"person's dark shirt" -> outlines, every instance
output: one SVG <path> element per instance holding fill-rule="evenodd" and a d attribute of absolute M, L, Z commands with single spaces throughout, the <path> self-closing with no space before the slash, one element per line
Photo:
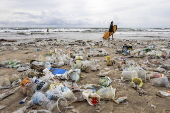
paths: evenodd
<path fill-rule="evenodd" d="M 110 24 L 109 32 L 113 32 L 113 26 L 114 25 Z"/>

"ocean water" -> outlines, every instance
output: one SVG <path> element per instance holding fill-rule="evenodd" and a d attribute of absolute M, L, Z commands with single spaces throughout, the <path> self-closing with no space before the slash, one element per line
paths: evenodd
<path fill-rule="evenodd" d="M 47 28 L 0 28 L 0 39 L 9 39 L 26 40 L 24 41 L 32 40 L 36 38 L 50 39 L 69 40 L 94 40 L 99 41 L 104 39 L 102 38 L 104 34 L 108 29 L 109 28 L 50 28 L 48 33 L 47 31 Z M 170 28 L 118 28 L 116 32 L 114 34 L 114 38 L 117 39 L 125 39 L 129 40 L 133 39 L 140 40 L 148 40 L 153 39 L 151 40 L 164 39 L 170 39 Z"/>

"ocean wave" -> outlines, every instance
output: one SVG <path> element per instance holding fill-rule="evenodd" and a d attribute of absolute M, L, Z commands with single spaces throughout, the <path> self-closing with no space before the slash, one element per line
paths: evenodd
<path fill-rule="evenodd" d="M 108 30 L 108 28 L 50 28 L 49 31 L 49 33 L 58 32 L 104 32 Z M 119 28 L 118 27 L 117 32 L 170 32 L 170 28 Z M 36 33 L 38 32 L 45 33 L 47 32 L 47 28 L 0 28 L 0 32 L 27 32 Z"/>

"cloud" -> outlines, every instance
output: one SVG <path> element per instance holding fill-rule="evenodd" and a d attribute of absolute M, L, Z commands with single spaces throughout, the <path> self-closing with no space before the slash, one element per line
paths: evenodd
<path fill-rule="evenodd" d="M 80 1 L 74 0 L 59 0 L 61 1 L 55 0 L 17 0 L 13 1 L 9 0 L 4 0 L 0 5 L 3 9 L 0 10 L 1 13 L 0 18 L 0 26 L 5 26 L 5 24 L 18 25 L 19 22 L 21 26 L 28 24 L 28 26 L 33 25 L 38 26 L 49 25 L 58 27 L 59 26 L 87 26 L 108 27 L 111 21 L 113 20 L 115 24 L 121 27 L 170 27 L 170 22 L 169 24 L 170 16 L 169 12 L 170 8 L 169 6 L 170 2 L 169 0 L 134 0 L 128 1 L 122 0 L 116 1 L 118 0 L 78 0 Z"/>
<path fill-rule="evenodd" d="M 19 12 L 15 12 L 12 14 L 17 15 L 26 16 L 30 18 L 40 18 L 40 16 L 39 15 L 29 14 L 31 13 Z"/>

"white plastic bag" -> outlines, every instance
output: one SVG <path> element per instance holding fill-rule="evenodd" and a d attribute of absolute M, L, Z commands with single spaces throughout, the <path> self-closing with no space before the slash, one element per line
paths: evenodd
<path fill-rule="evenodd" d="M 70 79 L 73 81 L 77 81 L 75 82 L 79 81 L 80 77 L 81 70 L 79 69 L 72 69 L 70 70 L 69 70 L 67 74 L 69 76 L 69 80 Z"/>
<path fill-rule="evenodd" d="M 108 86 L 110 87 L 103 87 L 97 91 L 97 93 L 100 97 L 102 99 L 108 99 L 106 100 L 111 99 L 115 99 L 115 93 L 116 89 L 112 88 L 112 86 Z"/>
<path fill-rule="evenodd" d="M 53 79 L 54 77 L 54 76 L 51 71 L 48 70 L 50 69 L 45 68 L 43 71 L 43 73 L 46 75 L 42 77 L 39 79 L 44 80 Z"/>
<path fill-rule="evenodd" d="M 50 86 L 50 89 L 46 92 L 47 96 L 49 99 L 53 99 L 54 98 L 55 99 L 61 97 L 62 97 L 68 100 L 69 101 L 73 102 L 76 101 L 77 98 L 76 98 L 71 90 L 63 85 L 64 84 L 59 83 L 61 84 L 56 83 L 52 83 Z"/>
<path fill-rule="evenodd" d="M 151 79 L 151 81 L 152 85 L 162 87 L 169 87 L 169 83 L 168 78 L 164 76 L 164 77 L 155 78 Z"/>

